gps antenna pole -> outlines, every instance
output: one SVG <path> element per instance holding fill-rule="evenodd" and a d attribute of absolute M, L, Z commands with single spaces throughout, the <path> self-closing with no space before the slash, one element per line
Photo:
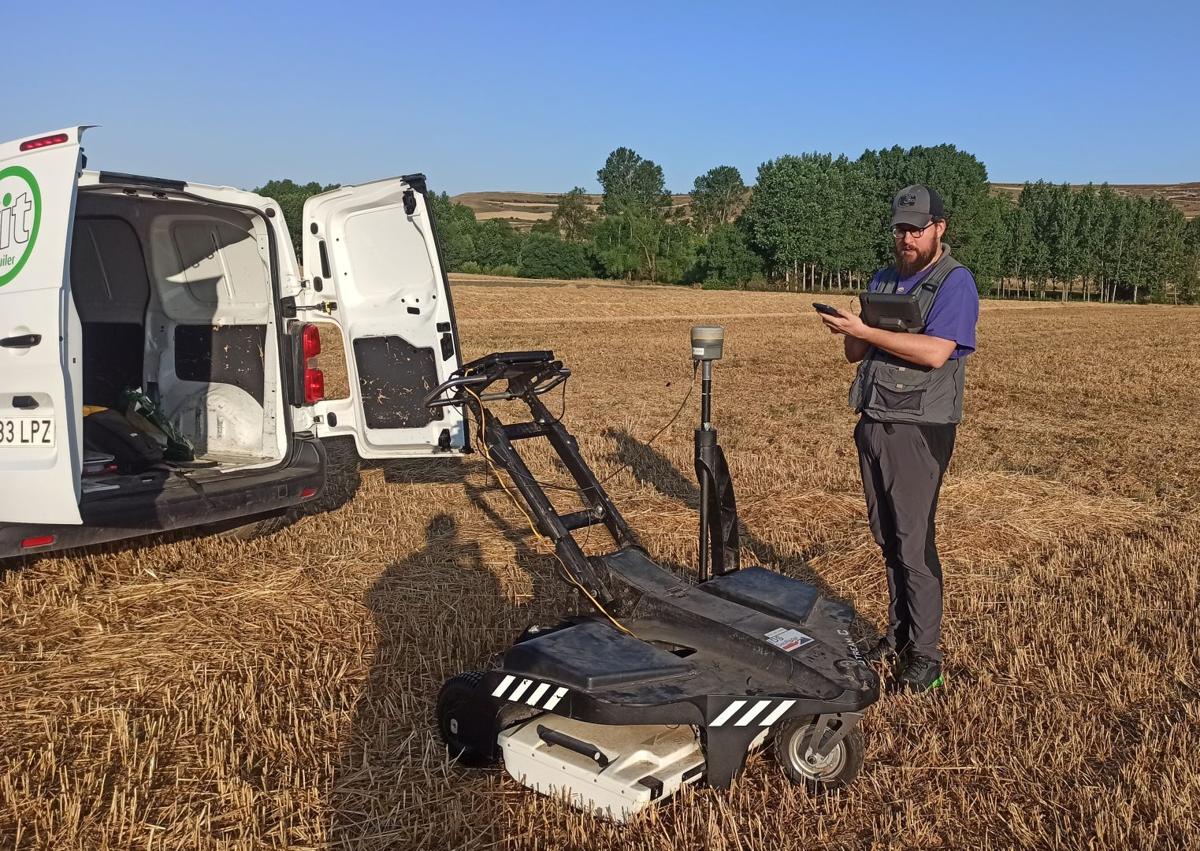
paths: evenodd
<path fill-rule="evenodd" d="M 692 353 L 693 360 L 699 362 L 702 369 L 701 422 L 695 433 L 695 461 L 700 487 L 700 514 L 698 576 L 700 582 L 707 581 L 710 573 L 710 526 L 713 519 L 709 514 L 714 482 L 710 467 L 710 458 L 716 445 L 717 435 L 711 421 L 712 362 L 721 358 L 723 351 L 723 329 L 719 326 L 694 326 L 691 331 Z"/>

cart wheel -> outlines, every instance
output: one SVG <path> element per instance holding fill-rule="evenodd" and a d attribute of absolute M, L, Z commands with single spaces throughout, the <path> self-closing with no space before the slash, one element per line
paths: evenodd
<path fill-rule="evenodd" d="M 463 672 L 447 680 L 439 692 L 436 711 L 439 733 L 447 747 L 450 758 L 468 766 L 481 767 L 494 763 L 497 757 L 496 748 L 497 722 L 491 703 L 478 687 L 484 676 L 482 672 Z"/>
<path fill-rule="evenodd" d="M 850 785 L 859 773 L 863 762 L 864 746 L 861 732 L 857 729 L 850 732 L 823 758 L 812 750 L 817 721 L 810 718 L 797 718 L 785 722 L 776 733 L 774 745 L 775 757 L 793 783 L 805 786 L 809 791 L 820 794 L 836 791 Z"/>

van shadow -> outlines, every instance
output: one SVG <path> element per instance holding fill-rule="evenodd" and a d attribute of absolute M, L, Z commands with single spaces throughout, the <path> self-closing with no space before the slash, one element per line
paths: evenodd
<path fill-rule="evenodd" d="M 700 491 L 697 483 L 680 472 L 669 458 L 652 447 L 637 440 L 624 429 L 608 428 L 603 433 L 617 444 L 616 461 L 629 467 L 638 482 L 650 485 L 664 496 L 678 501 L 698 513 L 700 505 Z M 809 560 L 825 551 L 821 545 L 814 545 L 796 552 L 786 552 L 759 537 L 739 518 L 739 535 L 741 549 L 752 556 L 751 564 L 759 564 L 815 586 L 825 596 L 843 602 L 847 602 L 812 568 Z"/>
<path fill-rule="evenodd" d="M 361 487 L 363 470 L 382 469 L 386 483 L 403 485 L 424 484 L 445 484 L 463 482 L 468 468 L 461 457 L 444 455 L 426 458 L 370 460 L 360 458 L 353 437 L 341 436 L 321 439 L 326 455 L 326 476 L 325 485 L 320 495 L 304 507 L 304 513 L 311 514 L 335 510 L 350 502 Z"/>
<path fill-rule="evenodd" d="M 447 678 L 464 671 L 485 670 L 538 615 L 544 625 L 552 611 L 561 611 L 567 591 L 553 591 L 553 557 L 535 551 L 530 532 L 506 521 L 489 502 L 499 490 L 463 482 L 469 503 L 512 545 L 516 578 L 527 589 L 515 597 L 485 560 L 485 552 L 472 532 L 464 530 L 455 516 L 439 512 L 427 524 L 423 547 L 385 569 L 364 597 L 374 622 L 376 642 L 366 683 L 354 707 L 348 734 L 344 734 L 328 797 L 329 846 L 343 848 L 468 847 L 482 841 L 500 811 L 488 811 L 471 792 L 488 775 L 446 764 L 446 753 L 438 737 L 435 714 L 437 694 Z M 420 803 L 421 817 L 414 816 L 414 802 Z"/>

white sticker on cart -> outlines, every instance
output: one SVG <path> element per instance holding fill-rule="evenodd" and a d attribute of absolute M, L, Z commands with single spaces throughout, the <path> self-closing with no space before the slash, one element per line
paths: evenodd
<path fill-rule="evenodd" d="M 505 699 L 514 702 L 523 702 L 527 705 L 552 710 L 566 695 L 569 690 L 565 687 L 555 687 L 551 684 L 529 679 L 518 680 L 513 675 L 506 675 L 491 693 L 493 697 Z"/>
<path fill-rule="evenodd" d="M 765 634 L 767 641 L 771 644 L 787 652 L 801 648 L 814 641 L 812 637 L 796 629 L 779 627 Z"/>
<path fill-rule="evenodd" d="M 793 699 L 781 700 L 769 698 L 752 702 L 745 700 L 734 700 L 723 709 L 710 723 L 710 727 L 720 727 L 732 722 L 733 726 L 744 727 L 754 724 L 764 727 L 770 727 L 792 707 L 797 701 Z"/>

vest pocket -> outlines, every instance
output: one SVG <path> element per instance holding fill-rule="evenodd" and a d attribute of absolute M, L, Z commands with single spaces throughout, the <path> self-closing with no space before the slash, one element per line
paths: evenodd
<path fill-rule="evenodd" d="M 924 398 L 930 382 L 931 371 L 919 368 L 888 363 L 879 363 L 873 374 L 870 389 L 870 407 L 880 410 L 919 415 L 924 413 Z"/>
<path fill-rule="evenodd" d="M 878 381 L 872 386 L 872 408 L 919 415 L 923 413 L 925 388 L 921 387 L 917 388 L 896 384 L 890 386 Z"/>

